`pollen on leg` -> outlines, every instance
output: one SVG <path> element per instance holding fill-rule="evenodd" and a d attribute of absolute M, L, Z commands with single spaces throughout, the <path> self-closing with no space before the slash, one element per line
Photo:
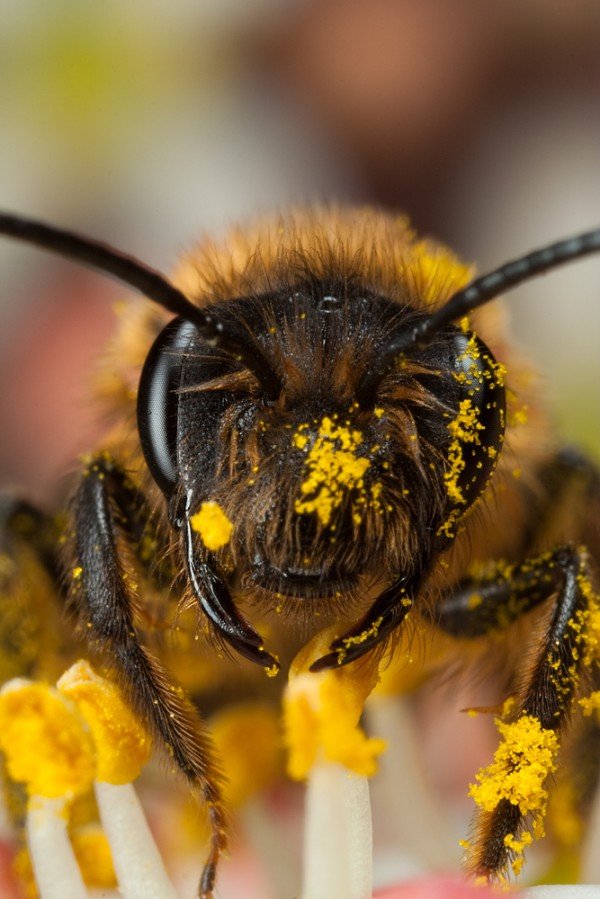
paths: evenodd
<path fill-rule="evenodd" d="M 524 848 L 534 840 L 544 835 L 543 823 L 546 812 L 549 796 L 546 786 L 548 776 L 555 771 L 559 744 L 557 734 L 552 730 L 543 727 L 536 717 L 524 714 L 511 723 L 496 719 L 496 723 L 503 739 L 496 751 L 493 762 L 476 775 L 476 783 L 470 785 L 469 794 L 484 813 L 494 813 L 504 801 L 517 808 L 521 816 L 532 816 L 533 833 L 510 832 L 504 838 L 504 845 L 512 858 L 513 873 L 518 874 L 522 868 Z M 469 855 L 473 850 L 469 847 Z"/>
<path fill-rule="evenodd" d="M 554 731 L 542 727 L 538 719 L 530 715 L 523 715 L 510 724 L 496 718 L 496 723 L 503 739 L 495 754 L 493 763 L 476 774 L 477 783 L 470 786 L 469 794 L 483 811 L 492 812 L 503 798 L 517 806 L 523 816 L 532 813 L 541 814 L 545 811 L 548 795 L 545 785 L 548 775 L 556 769 L 556 758 L 559 746 L 558 737 Z"/>

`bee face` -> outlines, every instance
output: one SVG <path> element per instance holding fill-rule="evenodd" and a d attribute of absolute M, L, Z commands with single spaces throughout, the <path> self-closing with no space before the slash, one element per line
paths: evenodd
<path fill-rule="evenodd" d="M 206 344 L 187 322 L 171 323 L 159 337 L 145 364 L 139 397 L 138 417 L 147 464 L 181 522 L 208 500 L 217 501 L 235 525 L 231 542 L 221 554 L 221 565 L 249 588 L 296 599 L 340 597 L 372 582 L 410 578 L 427 567 L 430 558 L 449 538 L 442 528 L 455 504 L 446 484 L 453 423 L 468 392 L 475 397 L 473 376 L 462 371 L 477 362 L 466 350 L 468 339 L 452 326 L 426 347 L 417 351 L 383 379 L 370 403 L 359 404 L 355 398 L 390 336 L 423 320 L 423 311 L 381 296 L 354 280 L 344 283 L 313 279 L 262 295 L 220 302 L 209 309 L 232 334 L 252 335 L 253 350 L 271 374 L 277 389 L 270 391 L 242 363 Z M 488 477 L 491 468 L 462 460 L 461 479 L 470 474 L 472 495 L 459 501 L 470 506 Z M 485 404 L 476 398 L 478 416 Z"/>

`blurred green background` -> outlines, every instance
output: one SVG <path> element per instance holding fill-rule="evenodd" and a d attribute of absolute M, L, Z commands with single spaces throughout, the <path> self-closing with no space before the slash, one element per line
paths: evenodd
<path fill-rule="evenodd" d="M 545 242 L 600 224 L 600 6 L 596 0 L 514 0 L 498 4 L 467 0 L 189 0 L 13 2 L 0 0 L 0 205 L 101 237 L 166 271 L 203 230 L 221 231 L 232 221 L 291 203 L 326 198 L 375 203 L 408 211 L 418 227 L 444 239 L 483 270 Z M 58 493 L 77 453 L 95 440 L 94 414 L 85 397 L 93 360 L 113 328 L 112 302 L 123 292 L 103 279 L 28 248 L 0 242 L 0 402 L 2 483 L 22 485 L 42 501 Z M 511 295 L 510 305 L 518 340 L 539 361 L 547 379 L 550 405 L 566 440 L 582 443 L 600 458 L 600 258 L 574 265 Z"/>

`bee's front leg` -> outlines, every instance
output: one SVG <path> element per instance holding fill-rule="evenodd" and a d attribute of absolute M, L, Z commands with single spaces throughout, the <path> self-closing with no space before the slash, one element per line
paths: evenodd
<path fill-rule="evenodd" d="M 212 894 L 217 861 L 226 843 L 226 828 L 220 786 L 221 776 L 215 761 L 211 742 L 193 706 L 159 663 L 140 642 L 135 625 L 135 596 L 123 557 L 123 544 L 133 548 L 135 523 L 150 517 L 142 497 L 114 461 L 104 454 L 92 459 L 84 471 L 73 501 L 75 573 L 72 601 L 78 614 L 82 630 L 102 651 L 106 659 L 115 669 L 120 685 L 137 713 L 146 723 L 181 771 L 194 791 L 200 793 L 207 806 L 212 828 L 211 852 L 201 882 L 200 895 L 207 898 Z"/>

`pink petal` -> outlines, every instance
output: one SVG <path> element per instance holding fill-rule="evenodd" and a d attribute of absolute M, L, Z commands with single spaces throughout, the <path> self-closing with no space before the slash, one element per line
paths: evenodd
<path fill-rule="evenodd" d="M 458 878 L 442 877 L 433 877 L 429 878 L 409 881 L 397 886 L 384 888 L 375 892 L 373 899 L 493 899 L 498 899 L 500 894 L 497 890 L 488 887 L 475 885 Z"/>

